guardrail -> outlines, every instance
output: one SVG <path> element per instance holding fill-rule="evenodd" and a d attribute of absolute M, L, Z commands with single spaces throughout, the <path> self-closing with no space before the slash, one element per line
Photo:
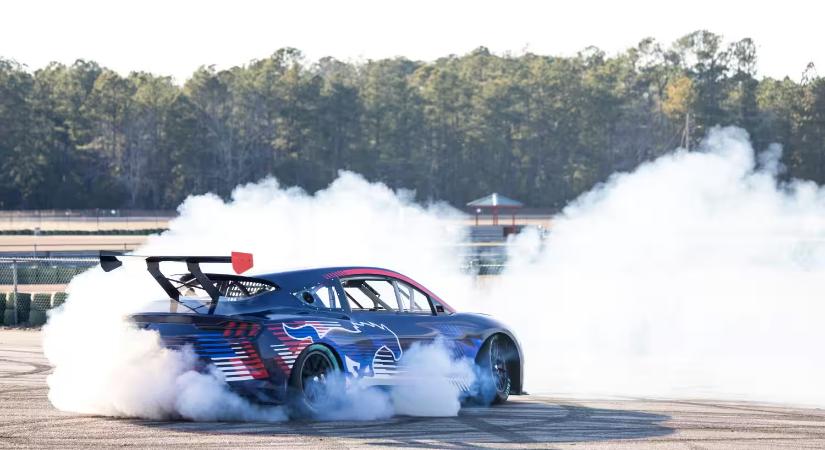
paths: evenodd
<path fill-rule="evenodd" d="M 0 217 L 15 216 L 15 217 L 50 216 L 116 216 L 120 217 L 139 216 L 159 216 L 172 217 L 176 215 L 176 210 L 140 209 L 106 208 L 87 208 L 85 209 L 33 209 L 11 210 L 0 210 Z"/>
<path fill-rule="evenodd" d="M 32 210 L 6 211 L 0 210 L 0 230 L 54 230 L 63 231 L 80 230 L 91 231 L 114 230 L 135 230 L 165 228 L 169 220 L 177 215 L 176 211 L 154 210 L 87 209 L 89 210 Z"/>
<path fill-rule="evenodd" d="M 0 244 L 0 253 L 5 253 L 26 254 L 30 253 L 36 258 L 39 252 L 58 252 L 71 251 L 82 252 L 90 249 L 99 250 L 128 251 L 134 250 L 143 244 L 143 242 L 133 242 L 129 243 L 125 242 L 110 243 L 102 242 L 91 242 L 87 243 L 82 242 L 78 243 L 41 243 L 19 244 Z"/>

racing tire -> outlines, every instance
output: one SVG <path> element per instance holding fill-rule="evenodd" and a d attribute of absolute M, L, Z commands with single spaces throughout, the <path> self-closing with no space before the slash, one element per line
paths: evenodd
<path fill-rule="evenodd" d="M 317 344 L 312 344 L 304 350 L 296 361 L 291 372 L 289 383 L 291 396 L 290 403 L 293 407 L 291 412 L 298 418 L 315 417 L 323 410 L 324 406 L 329 404 L 329 389 L 335 389 L 329 386 L 330 376 L 340 372 L 341 370 L 336 357 L 331 349 L 323 345 Z"/>
<path fill-rule="evenodd" d="M 500 404 L 507 401 L 512 389 L 511 369 L 514 362 L 514 347 L 510 339 L 501 334 L 494 334 L 484 343 L 476 359 L 479 370 L 480 390 L 479 400 L 488 404 Z"/>

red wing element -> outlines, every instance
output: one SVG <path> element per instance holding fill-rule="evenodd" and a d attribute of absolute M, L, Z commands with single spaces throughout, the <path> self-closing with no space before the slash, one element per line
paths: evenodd
<path fill-rule="evenodd" d="M 231 261 L 233 269 L 238 275 L 248 270 L 253 267 L 253 255 L 249 253 L 237 252 L 231 252 Z"/>

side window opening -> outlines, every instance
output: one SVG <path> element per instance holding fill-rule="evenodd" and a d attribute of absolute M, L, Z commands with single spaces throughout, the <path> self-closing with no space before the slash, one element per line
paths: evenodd
<path fill-rule="evenodd" d="M 341 283 L 348 300 L 353 311 L 394 312 L 432 315 L 436 314 L 427 295 L 413 286 L 405 282 L 391 278 L 366 278 L 341 279 Z"/>
<path fill-rule="evenodd" d="M 351 279 L 347 280 L 342 280 L 342 285 L 349 301 L 351 309 L 355 311 L 391 312 L 396 310 L 398 306 L 398 301 L 395 292 L 395 287 L 389 280 L 379 279 Z"/>
<path fill-rule="evenodd" d="M 390 311 L 394 311 L 398 309 L 398 302 L 395 285 L 389 280 L 365 280 L 363 284 L 366 288 L 368 288 L 375 297 L 374 302 L 379 309 Z"/>
<path fill-rule="evenodd" d="M 399 281 L 394 281 L 398 287 L 399 297 L 401 304 L 401 311 L 410 313 L 429 314 L 433 314 L 433 313 L 428 296 L 414 287 L 406 283 Z"/>

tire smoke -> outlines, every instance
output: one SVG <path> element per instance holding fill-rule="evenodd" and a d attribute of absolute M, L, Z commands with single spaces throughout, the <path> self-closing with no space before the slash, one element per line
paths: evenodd
<path fill-rule="evenodd" d="M 554 220 L 551 233 L 543 242 L 535 233 L 524 233 L 509 243 L 509 268 L 488 285 L 489 294 L 479 306 L 513 324 L 526 350 L 526 383 L 529 391 L 580 395 L 737 399 L 825 405 L 825 361 L 819 358 L 821 343 L 825 341 L 825 300 L 825 190 L 814 183 L 796 180 L 779 182 L 781 148 L 773 146 L 757 157 L 743 129 L 719 128 L 712 130 L 697 152 L 677 151 L 624 174 L 618 174 L 567 206 Z"/>
<path fill-rule="evenodd" d="M 295 188 L 282 188 L 271 179 L 237 188 L 228 203 L 210 194 L 188 198 L 179 208 L 180 216 L 171 222 L 169 231 L 151 238 L 136 254 L 225 255 L 236 249 L 255 253 L 254 273 L 267 273 L 297 268 L 342 265 L 368 265 L 390 267 L 416 277 L 426 277 L 431 286 L 441 287 L 470 282 L 457 276 L 461 254 L 442 242 L 462 242 L 464 229 L 457 221 L 443 219 L 457 217 L 457 212 L 442 204 L 423 207 L 413 202 L 411 192 L 394 192 L 381 184 L 370 184 L 358 175 L 345 172 L 326 189 L 312 195 Z M 284 421 L 288 413 L 284 408 L 256 406 L 230 391 L 219 372 L 201 373 L 194 371 L 194 354 L 163 348 L 156 333 L 132 327 L 124 319 L 150 302 L 167 296 L 146 271 L 143 261 L 128 261 L 115 272 L 105 273 L 98 267 L 75 277 L 68 287 L 68 301 L 51 315 L 44 329 L 44 353 L 56 369 L 48 378 L 50 400 L 56 408 L 75 412 L 156 419 Z M 327 410 L 322 418 L 367 420 L 397 414 L 456 415 L 457 394 L 416 409 L 414 402 L 395 408 L 390 395 L 370 390 L 349 390 L 337 409 Z M 427 353 L 433 356 L 447 352 L 434 345 Z M 450 359 L 437 370 L 450 371 Z M 226 271 L 226 267 L 214 266 L 215 271 Z"/>
<path fill-rule="evenodd" d="M 397 384 L 388 390 L 380 389 L 368 384 L 369 378 L 353 379 L 338 375 L 327 381 L 327 386 L 324 390 L 325 397 L 312 417 L 319 420 L 374 420 L 385 419 L 395 415 L 437 417 L 456 416 L 461 406 L 462 392 L 454 380 L 459 380 L 467 386 L 473 386 L 476 379 L 473 362 L 466 358 L 454 358 L 449 348 L 442 339 L 438 339 L 428 344 L 415 343 L 405 353 L 400 362 L 399 368 L 402 374 Z"/>

